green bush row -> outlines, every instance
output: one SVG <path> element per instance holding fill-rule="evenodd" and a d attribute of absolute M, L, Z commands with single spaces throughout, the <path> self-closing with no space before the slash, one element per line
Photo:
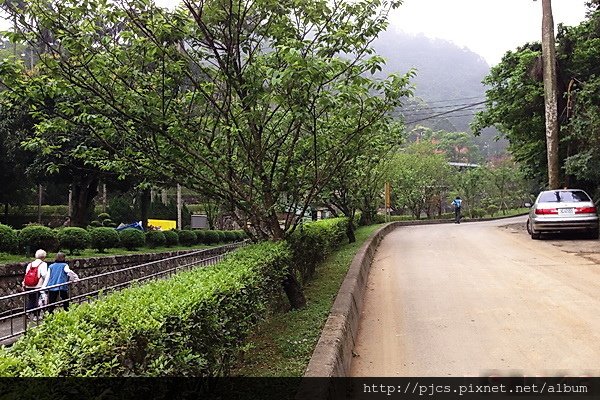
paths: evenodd
<path fill-rule="evenodd" d="M 346 232 L 348 225 L 348 218 L 333 218 L 300 224 L 287 240 L 293 253 L 294 264 L 293 267 L 298 275 L 305 281 L 311 278 L 315 271 L 316 266 L 321 262 L 334 250 L 347 240 Z"/>
<path fill-rule="evenodd" d="M 69 312 L 55 312 L 35 329 L 30 330 L 10 348 L 0 348 L 0 376 L 189 376 L 210 377 L 226 375 L 245 345 L 245 340 L 257 322 L 268 313 L 268 307 L 281 292 L 282 283 L 289 267 L 298 272 L 311 270 L 333 250 L 346 241 L 347 220 L 340 218 L 302 224 L 285 242 L 265 242 L 240 249 L 215 266 L 181 273 L 167 280 L 157 281 L 111 294 L 94 302 L 71 307 Z M 170 231 L 183 237 L 190 236 L 182 231 Z M 147 233 L 154 241 L 161 234 Z"/>
<path fill-rule="evenodd" d="M 0 252 L 18 254 L 24 251 L 34 252 L 38 249 L 44 249 L 52 253 L 60 249 L 67 250 L 71 253 L 90 248 L 96 249 L 101 252 L 107 249 L 121 247 L 132 250 L 146 246 L 152 248 L 166 246 L 205 244 L 214 244 L 232 242 L 242 240 L 246 237 L 244 231 L 193 231 L 189 230 L 171 231 L 149 231 L 145 233 L 134 229 L 128 229 L 118 232 L 113 228 L 105 227 L 91 227 L 87 229 L 75 227 L 69 227 L 54 229 L 38 225 L 30 225 L 17 232 L 8 226 L 0 224 Z"/>
<path fill-rule="evenodd" d="M 271 300 L 279 289 L 293 255 L 285 242 L 265 242 L 240 249 L 215 266 L 180 273 L 167 280 L 161 280 L 110 294 L 95 302 L 74 306 L 67 312 L 57 312 L 51 315 L 40 326 L 30 330 L 10 348 L 0 347 L 0 376 L 54 376 L 186 376 L 209 377 L 226 375 L 244 345 L 244 341 L 258 320 L 264 317 Z"/>

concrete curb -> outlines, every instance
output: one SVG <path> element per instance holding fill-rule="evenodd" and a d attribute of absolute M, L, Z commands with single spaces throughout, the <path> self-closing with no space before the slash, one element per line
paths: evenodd
<path fill-rule="evenodd" d="M 391 222 L 374 232 L 363 245 L 355 256 L 335 300 L 316 347 L 306 370 L 304 377 L 344 377 L 348 375 L 354 346 L 354 342 L 357 336 L 360 313 L 363 307 L 364 296 L 370 268 L 373 258 L 378 246 L 385 235 L 398 227 L 406 225 L 402 222 Z"/>

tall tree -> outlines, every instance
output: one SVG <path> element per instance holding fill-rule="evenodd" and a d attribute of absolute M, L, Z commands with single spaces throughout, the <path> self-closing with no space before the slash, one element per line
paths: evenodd
<path fill-rule="evenodd" d="M 375 131 L 369 127 L 390 121 L 389 111 L 400 104 L 402 97 L 408 94 L 408 75 L 375 80 L 372 74 L 381 69 L 382 59 L 374 54 L 370 42 L 386 27 L 388 11 L 400 5 L 399 1 L 364 0 L 349 2 L 339 0 L 281 1 L 261 0 L 183 1 L 183 6 L 172 12 L 156 7 L 150 0 L 126 0 L 115 4 L 104 0 L 70 1 L 27 0 L 23 9 L 8 8 L 21 24 L 15 40 L 44 41 L 49 53 L 41 57 L 48 82 L 43 86 L 59 92 L 66 102 L 57 101 L 52 117 L 37 125 L 38 134 L 68 130 L 82 125 L 102 141 L 105 147 L 80 149 L 85 160 L 122 173 L 134 170 L 154 180 L 176 181 L 211 198 L 234 206 L 238 222 L 253 238 L 283 239 L 298 223 L 292 212 L 281 222 L 279 210 L 306 210 L 330 178 L 344 169 L 357 150 L 366 147 Z M 294 282 L 285 288 L 294 291 Z M 38 26 L 52 33 L 47 35 Z"/>

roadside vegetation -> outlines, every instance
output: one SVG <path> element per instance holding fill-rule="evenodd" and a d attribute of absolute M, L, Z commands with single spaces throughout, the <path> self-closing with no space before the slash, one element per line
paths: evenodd
<path fill-rule="evenodd" d="M 346 275 L 350 264 L 354 256 L 370 235 L 382 225 L 360 226 L 356 232 L 356 242 L 345 244 L 326 258 L 322 264 L 318 266 L 314 278 L 305 287 L 307 302 L 306 308 L 287 312 L 280 310 L 275 312 L 265 321 L 259 325 L 255 333 L 248 339 L 242 359 L 231 373 L 235 376 L 270 377 L 298 377 L 302 376 L 318 340 L 342 281 Z"/>

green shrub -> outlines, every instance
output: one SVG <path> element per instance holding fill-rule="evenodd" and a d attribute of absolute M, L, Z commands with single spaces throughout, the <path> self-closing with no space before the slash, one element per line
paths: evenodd
<path fill-rule="evenodd" d="M 56 231 L 44 226 L 36 225 L 29 225 L 20 230 L 19 235 L 19 246 L 23 249 L 27 250 L 29 254 L 33 254 L 37 249 L 42 249 L 48 252 L 53 252 L 57 250 L 58 246 L 58 241 Z"/>
<path fill-rule="evenodd" d="M 142 377 L 173 376 L 214 377 L 227 374 L 245 345 L 245 341 L 256 325 L 267 313 L 267 307 L 279 289 L 292 255 L 285 243 L 266 242 L 240 249 L 215 266 L 180 273 L 171 278 L 112 293 L 95 302 L 72 306 L 69 312 L 59 312 L 49 315 L 45 321 L 8 348 L 0 347 L 0 376 L 22 377 L 27 376 L 51 376 L 58 377 L 81 376 L 137 376 Z"/>
<path fill-rule="evenodd" d="M 103 226 L 101 222 L 96 220 L 94 220 L 90 222 L 90 226 L 93 227 L 101 227 Z"/>
<path fill-rule="evenodd" d="M 218 238 L 218 243 L 222 243 L 227 241 L 227 238 L 225 232 L 221 230 L 217 230 Z"/>
<path fill-rule="evenodd" d="M 190 230 L 181 230 L 177 231 L 179 242 L 182 245 L 186 246 L 190 246 L 196 244 L 197 238 L 196 239 L 196 234 L 194 231 Z"/>
<path fill-rule="evenodd" d="M 166 239 L 165 235 L 162 231 L 154 230 L 146 232 L 145 236 L 146 243 L 148 247 L 152 248 L 164 246 L 166 243 Z"/>
<path fill-rule="evenodd" d="M 491 204 L 486 207 L 486 212 L 492 217 L 499 211 L 499 207 L 498 206 L 494 204 Z"/>
<path fill-rule="evenodd" d="M 110 214 L 106 213 L 99 213 L 97 217 L 98 220 L 104 222 L 106 220 L 110 220 L 111 218 Z"/>
<path fill-rule="evenodd" d="M 57 236 L 59 243 L 60 249 L 68 249 L 71 255 L 76 251 L 84 250 L 90 245 L 91 239 L 90 234 L 85 229 L 77 227 L 66 227 L 58 230 Z"/>
<path fill-rule="evenodd" d="M 172 230 L 167 230 L 169 231 L 163 231 L 163 235 L 165 236 L 165 243 L 167 247 L 176 246 L 178 245 L 179 241 L 178 236 L 176 232 Z"/>
<path fill-rule="evenodd" d="M 0 224 L 0 252 L 13 253 L 17 251 L 18 247 L 18 237 L 16 232 L 10 227 L 6 225 Z"/>
<path fill-rule="evenodd" d="M 219 235 L 217 231 L 213 230 L 207 230 L 205 231 L 204 232 L 204 243 L 207 244 L 215 244 L 219 242 Z"/>
<path fill-rule="evenodd" d="M 313 276 L 317 264 L 323 261 L 325 257 L 347 240 L 346 231 L 348 222 L 347 218 L 333 218 L 311 222 L 304 223 L 297 227 L 295 231 L 289 236 L 287 240 L 292 250 L 294 257 L 294 262 L 293 266 L 295 270 L 301 277 L 305 281 Z"/>
<path fill-rule="evenodd" d="M 104 219 L 102 222 L 102 226 L 107 227 L 109 227 L 113 225 L 114 224 L 112 220 L 110 219 Z"/>
<path fill-rule="evenodd" d="M 236 232 L 236 231 L 229 230 L 227 231 L 223 231 L 225 238 L 225 242 L 234 242 L 236 241 L 238 236 Z"/>
<path fill-rule="evenodd" d="M 247 233 L 243 230 L 237 230 L 233 232 L 235 232 L 237 237 L 236 240 L 240 241 L 246 239 L 247 239 Z"/>
<path fill-rule="evenodd" d="M 118 247 L 120 241 L 119 234 L 114 228 L 104 227 L 97 227 L 99 228 L 94 228 L 89 231 L 91 239 L 91 247 L 98 250 L 99 252 L 103 252 L 107 249 L 114 248 Z"/>
<path fill-rule="evenodd" d="M 134 250 L 141 247 L 145 246 L 145 237 L 144 233 L 140 230 L 132 228 L 128 228 L 119 232 L 120 242 L 121 246 L 129 250 Z"/>
<path fill-rule="evenodd" d="M 194 230 L 194 232 L 196 235 L 196 244 L 205 244 L 206 242 L 205 233 L 207 232 L 204 230 L 197 229 L 199 230 Z"/>
<path fill-rule="evenodd" d="M 471 215 L 472 213 L 473 218 L 482 218 L 485 216 L 486 212 L 486 210 L 482 208 L 476 208 L 472 210 Z"/>

